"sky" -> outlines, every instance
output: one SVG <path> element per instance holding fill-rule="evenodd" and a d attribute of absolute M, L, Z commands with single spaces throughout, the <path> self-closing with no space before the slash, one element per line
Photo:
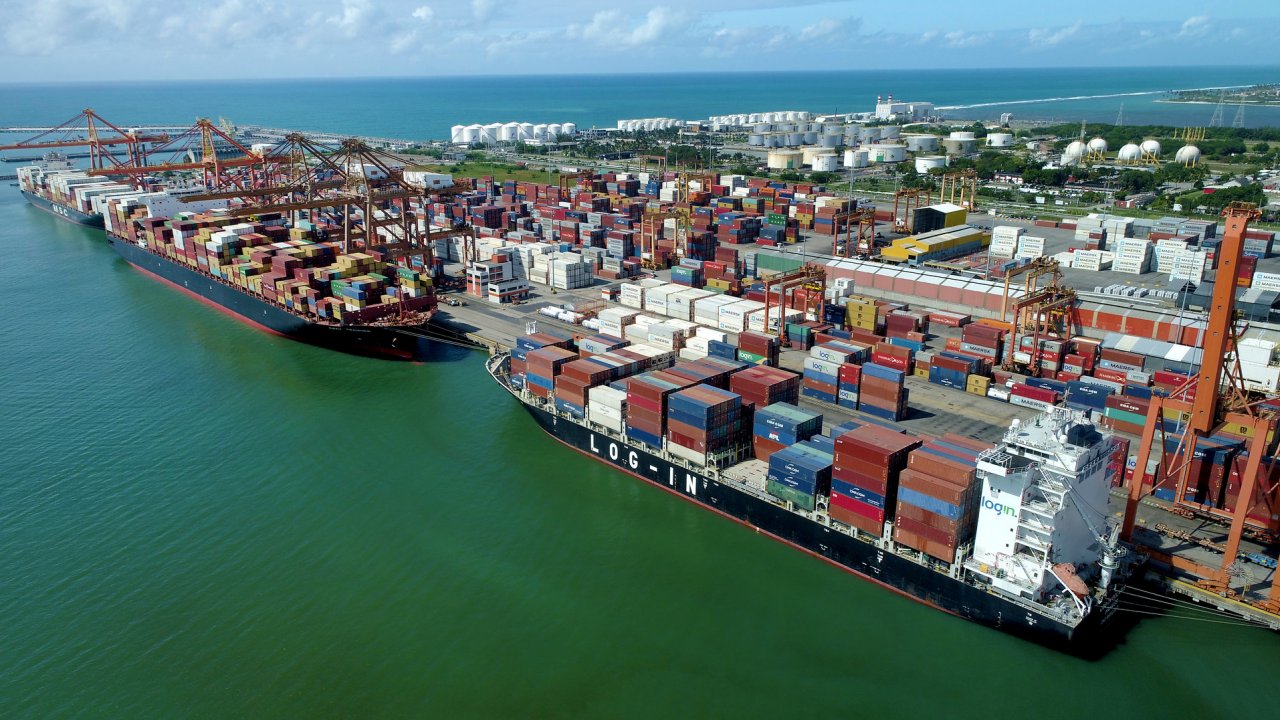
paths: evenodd
<path fill-rule="evenodd" d="M 0 0 L 0 82 L 39 82 L 469 75 L 953 68 L 1280 64 L 1280 5 L 1271 0 L 1243 0 L 1226 3 L 1150 0 L 1009 3 L 909 2 L 796 2 L 744 0 L 615 3 L 593 0 Z"/>

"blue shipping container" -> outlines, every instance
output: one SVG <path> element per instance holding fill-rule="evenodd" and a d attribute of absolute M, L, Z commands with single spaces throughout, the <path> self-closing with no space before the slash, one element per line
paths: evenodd
<path fill-rule="evenodd" d="M 941 500 L 907 488 L 899 487 L 898 492 L 898 502 L 906 503 L 953 520 L 959 520 L 963 515 L 961 508 Z"/>

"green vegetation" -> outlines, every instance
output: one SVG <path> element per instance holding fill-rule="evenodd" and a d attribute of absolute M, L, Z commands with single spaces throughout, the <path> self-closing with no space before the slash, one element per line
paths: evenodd
<path fill-rule="evenodd" d="M 556 184 L 559 179 L 559 173 L 555 171 L 548 172 L 542 169 L 528 168 L 514 164 L 500 163 L 483 160 L 467 161 L 451 165 L 425 165 L 413 166 L 408 169 L 450 174 L 456 177 L 478 178 L 491 177 L 498 181 L 509 180 Z"/>

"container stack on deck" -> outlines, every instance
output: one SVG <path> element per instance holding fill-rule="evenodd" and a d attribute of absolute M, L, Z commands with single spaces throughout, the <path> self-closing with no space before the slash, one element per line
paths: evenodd
<path fill-rule="evenodd" d="M 883 534 L 886 513 L 891 516 L 900 473 L 907 465 L 908 453 L 920 443 L 917 438 L 872 424 L 867 424 L 835 438 L 835 445 L 829 513 L 832 518 L 865 532 L 878 536 Z"/>
<path fill-rule="evenodd" d="M 435 306 L 434 286 L 426 270 L 420 271 L 387 262 L 378 251 L 341 253 L 341 244 L 318 239 L 327 236 L 326 227 L 302 220 L 290 227 L 279 215 L 268 215 L 255 222 L 238 222 L 218 215 L 181 213 L 174 217 L 149 217 L 147 207 L 127 198 L 107 201 L 105 215 L 109 231 L 160 256 L 226 282 L 303 315 L 341 322 L 368 322 L 400 312 L 429 309 Z"/>
<path fill-rule="evenodd" d="M 791 503 L 797 508 L 812 511 L 816 508 L 818 497 L 831 493 L 833 453 L 814 439 L 810 439 L 789 446 L 770 454 L 768 461 L 767 491 L 776 498 Z"/>
<path fill-rule="evenodd" d="M 753 446 L 755 458 L 768 461 L 773 454 L 791 445 L 808 440 L 821 433 L 823 421 L 822 415 L 786 402 L 778 402 L 756 408 L 753 420 Z"/>
<path fill-rule="evenodd" d="M 672 393 L 668 399 L 667 426 L 667 450 L 673 454 L 700 465 L 713 464 L 716 456 L 728 453 L 734 459 L 740 459 L 749 439 L 745 433 L 743 409 L 740 396 L 707 384 L 698 384 L 686 389 Z"/>
<path fill-rule="evenodd" d="M 951 435 L 950 439 L 928 440 L 908 454 L 908 467 L 900 473 L 895 517 L 894 540 L 949 564 L 954 562 L 957 548 L 971 540 L 976 521 L 978 485 L 975 468 L 978 455 L 992 446 Z"/>

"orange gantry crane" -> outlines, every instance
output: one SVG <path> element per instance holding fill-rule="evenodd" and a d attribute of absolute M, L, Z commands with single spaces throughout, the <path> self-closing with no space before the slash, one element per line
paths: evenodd
<path fill-rule="evenodd" d="M 893 231 L 901 233 L 909 233 L 913 231 L 914 223 L 914 210 L 930 205 L 932 201 L 932 191 L 928 188 L 900 188 L 895 193 L 893 215 Z M 901 206 L 902 212 L 901 219 L 898 212 Z"/>
<path fill-rule="evenodd" d="M 1175 452 L 1163 454 L 1153 487 L 1174 480 L 1176 498 L 1183 499 L 1198 441 L 1208 436 L 1227 422 L 1245 428 L 1249 435 L 1246 446 L 1248 455 L 1235 507 L 1225 513 L 1231 520 L 1220 567 L 1213 576 L 1197 581 L 1200 587 L 1227 597 L 1235 596 L 1229 582 L 1246 527 L 1246 518 L 1263 481 L 1263 458 L 1268 455 L 1268 439 L 1276 426 L 1276 416 L 1253 402 L 1244 387 L 1238 363 L 1227 356 L 1234 350 L 1236 280 L 1242 259 L 1245 234 L 1250 222 L 1260 216 L 1255 205 L 1235 202 L 1224 209 L 1225 229 L 1217 254 L 1219 282 L 1215 283 L 1198 373 L 1168 397 L 1154 397 L 1148 411 L 1121 527 L 1121 538 L 1131 540 L 1136 521 L 1136 509 L 1143 495 L 1143 479 L 1158 435 L 1163 441 L 1165 413 L 1176 414 L 1185 424 Z M 1280 613 L 1280 573 L 1275 573 L 1267 599 L 1254 604 L 1268 612 Z"/>
<path fill-rule="evenodd" d="M 0 145 L 0 150 L 53 150 L 72 147 L 88 147 L 91 168 L 95 170 L 107 170 L 103 174 L 121 174 L 121 170 L 143 166 L 146 159 L 146 143 L 164 143 L 169 141 L 169 136 L 164 134 L 148 135 L 122 129 L 104 119 L 92 109 L 86 109 L 61 124 L 20 142 L 7 145 Z M 123 145 L 124 159 L 120 158 L 112 149 Z"/>
<path fill-rule="evenodd" d="M 171 171 L 201 171 L 204 186 L 208 191 L 243 190 L 259 186 L 269 181 L 268 157 L 256 154 L 232 138 L 208 119 L 200 117 L 192 127 L 146 152 L 146 162 L 122 167 L 92 169 L 87 172 L 91 175 L 124 175 L 135 176 Z M 236 157 L 221 158 L 217 146 L 220 141 L 237 153 Z M 187 158 L 188 162 L 176 162 L 180 155 L 194 154 L 198 147 L 199 158 Z M 171 155 L 168 162 L 152 162 L 153 157 Z"/>
<path fill-rule="evenodd" d="M 812 311 L 820 317 L 823 303 L 825 299 L 826 282 L 825 269 L 819 265 L 807 264 L 799 269 L 764 280 L 765 301 L 764 314 L 764 334 L 778 334 L 784 347 L 789 346 L 783 319 L 786 291 L 791 288 L 801 286 L 817 292 L 816 296 L 811 295 L 803 311 L 807 313 Z M 770 313 L 775 287 L 777 291 L 778 324 L 776 328 L 772 326 Z"/>
<path fill-rule="evenodd" d="M 874 254 L 875 219 L 874 210 L 863 208 L 839 214 L 834 218 L 835 230 L 832 240 L 832 256 L 848 258 L 855 256 L 868 257 Z"/>

